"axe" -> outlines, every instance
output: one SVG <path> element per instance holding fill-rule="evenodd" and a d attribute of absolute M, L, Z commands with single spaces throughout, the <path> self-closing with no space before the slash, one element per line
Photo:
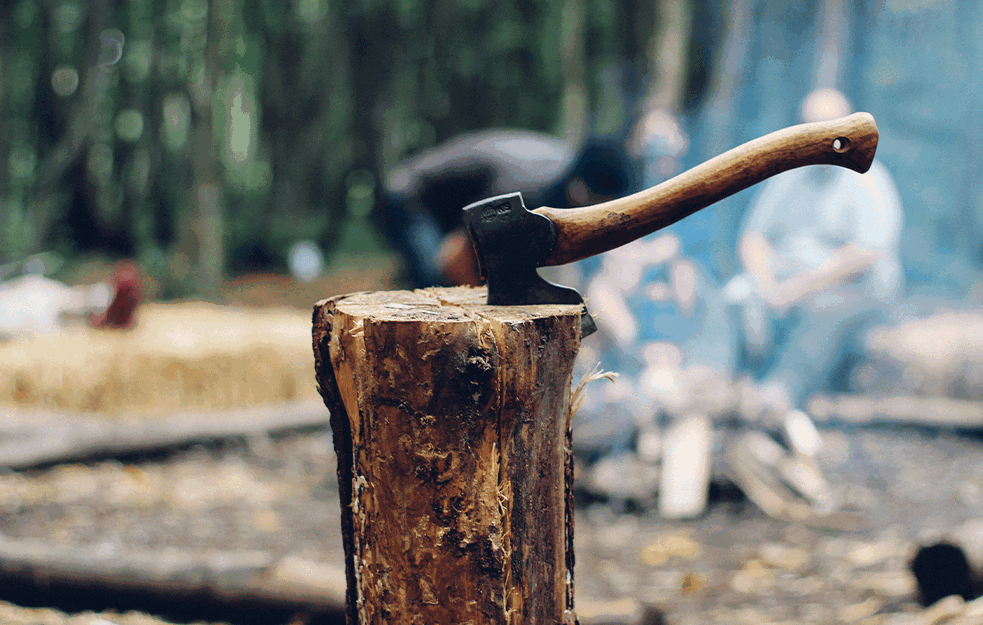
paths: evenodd
<path fill-rule="evenodd" d="M 863 174 L 871 167 L 879 136 L 873 117 L 867 113 L 857 113 L 835 120 L 798 125 L 779 130 L 739 146 L 658 185 L 626 197 L 582 208 L 562 209 L 544 207 L 529 211 L 518 192 L 485 199 L 465 207 L 463 217 L 477 255 L 482 276 L 487 280 L 488 305 L 585 304 L 582 296 L 574 289 L 550 283 L 537 274 L 537 267 L 562 265 L 614 249 L 674 223 L 718 201 L 782 172 L 808 165 L 839 165 Z M 597 328 L 585 306 L 582 318 L 582 337 L 593 333 Z"/>

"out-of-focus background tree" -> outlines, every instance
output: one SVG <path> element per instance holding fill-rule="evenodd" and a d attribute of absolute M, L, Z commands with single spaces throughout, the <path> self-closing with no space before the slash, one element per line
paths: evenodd
<path fill-rule="evenodd" d="M 285 271 L 288 246 L 299 239 L 313 239 L 326 253 L 383 251 L 366 218 L 381 171 L 411 153 L 460 132 L 492 126 L 524 127 L 577 136 L 591 102 L 617 107 L 604 96 L 605 68 L 630 67 L 626 59 L 644 58 L 656 10 L 652 2 L 610 3 L 595 0 L 475 2 L 425 2 L 401 0 L 332 3 L 325 0 L 98 0 L 20 0 L 0 5 L 0 263 L 51 249 L 73 264 L 94 256 L 135 258 L 164 285 L 163 297 L 211 288 L 224 276 L 257 271 Z M 608 124 L 618 124 L 623 113 L 613 108 Z"/>
<path fill-rule="evenodd" d="M 87 586 L 105 572 L 105 547 L 181 548 L 197 555 L 217 548 L 258 549 L 340 563 L 322 531 L 336 495 L 325 496 L 324 468 L 335 461 L 322 434 L 280 440 L 257 433 L 326 414 L 311 373 L 311 307 L 316 299 L 348 291 L 405 287 L 399 257 L 369 218 L 393 165 L 464 132 L 501 128 L 541 131 L 576 144 L 591 135 L 623 138 L 644 160 L 644 185 L 652 185 L 750 139 L 802 121 L 801 104 L 808 94 L 835 88 L 880 126 L 878 161 L 895 180 L 905 218 L 900 251 L 907 292 L 895 302 L 846 301 L 855 283 L 787 309 L 766 300 L 762 281 L 739 292 L 738 240 L 761 188 L 748 189 L 670 227 L 672 231 L 557 271 L 586 296 L 601 330 L 582 345 L 578 361 L 619 373 L 617 381 L 584 386 L 572 440 L 591 512 L 578 518 L 578 595 L 652 600 L 677 607 L 692 621 L 912 622 L 906 549 L 923 536 L 965 536 L 979 557 L 983 500 L 978 440 L 933 429 L 980 429 L 983 407 L 983 1 L 900 0 L 0 0 L 0 410 L 9 466 L 44 465 L 35 472 L 0 468 L 0 548 L 23 538 L 64 549 L 73 568 L 80 553 L 98 553 L 96 575 L 79 568 Z M 51 446 L 73 463 L 92 449 L 152 449 L 215 437 L 215 431 L 249 441 L 242 449 L 125 460 L 52 466 Z M 827 234 L 812 221 L 814 201 L 785 212 L 789 194 L 774 211 L 807 240 Z M 50 605 L 53 584 L 48 555 L 39 571 L 4 565 L 10 577 L 43 581 L 41 605 Z M 289 266 L 297 250 L 327 265 L 316 281 Z M 871 230 L 869 193 L 840 213 Z M 659 516 L 594 514 L 593 497 L 605 497 L 612 512 L 659 507 Z M 733 495 L 732 482 L 779 525 L 768 526 Z M 853 242 L 833 235 L 821 251 L 838 252 Z M 745 436 L 779 428 L 785 443 Z M 63 450 L 67 432 L 79 432 L 80 449 Z M 144 415 L 147 442 L 128 429 Z M 845 517 L 830 515 L 833 492 L 844 506 Z M 816 418 L 830 447 L 820 456 Z M 718 459 L 739 472 L 715 476 Z M 200 605 L 167 596 L 168 608 Z M 37 272 L 37 260 L 52 280 L 16 274 Z M 868 420 L 900 426 L 860 430 Z M 239 433 L 213 425 L 227 416 Z M 251 580 L 281 579 L 272 568 Z M 309 584 L 309 567 L 291 565 Z M 913 422 L 931 431 L 904 431 Z"/>
<path fill-rule="evenodd" d="M 687 168 L 752 137 L 798 122 L 800 99 L 815 86 L 838 86 L 859 109 L 873 111 L 881 129 L 880 158 L 898 179 L 906 213 L 905 264 L 910 284 L 956 295 L 967 292 L 980 271 L 983 215 L 982 45 L 975 28 L 983 22 L 979 3 L 940 3 L 917 0 L 781 2 L 774 0 L 640 0 L 470 1 L 366 0 L 335 3 L 327 0 L 18 0 L 0 3 L 0 264 L 42 251 L 55 251 L 67 260 L 63 273 L 91 258 L 135 258 L 159 285 L 161 298 L 209 291 L 225 277 L 247 273 L 285 271 L 288 248 L 299 239 L 312 239 L 330 257 L 386 253 L 366 217 L 385 169 L 409 155 L 464 131 L 506 126 L 546 131 L 576 141 L 590 131 L 607 134 L 623 128 L 646 107 L 664 107 L 678 116 L 689 137 L 689 149 L 679 160 Z M 735 272 L 734 244 L 750 191 L 677 225 L 685 250 L 720 278 Z"/>

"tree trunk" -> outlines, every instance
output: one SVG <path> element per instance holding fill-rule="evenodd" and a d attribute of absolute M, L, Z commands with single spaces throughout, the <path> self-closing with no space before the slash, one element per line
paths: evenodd
<path fill-rule="evenodd" d="M 348 623 L 573 623 L 572 456 L 570 445 L 571 370 L 580 341 L 580 306 L 491 307 L 484 305 L 485 290 L 462 287 L 411 292 L 360 293 L 327 299 L 314 306 L 313 333 L 317 383 L 330 413 L 337 455 L 348 585 Z"/>

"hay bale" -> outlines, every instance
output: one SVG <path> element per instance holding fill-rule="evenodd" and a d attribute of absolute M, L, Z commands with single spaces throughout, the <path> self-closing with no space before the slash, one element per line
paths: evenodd
<path fill-rule="evenodd" d="M 160 413 L 193 407 L 221 408 L 293 400 L 318 398 L 313 373 L 310 312 L 291 309 L 246 309 L 200 303 L 163 304 L 151 303 L 140 308 L 135 328 L 127 331 L 101 330 L 79 325 L 48 336 L 26 336 L 0 344 L 0 404 L 111 413 L 128 412 Z"/>

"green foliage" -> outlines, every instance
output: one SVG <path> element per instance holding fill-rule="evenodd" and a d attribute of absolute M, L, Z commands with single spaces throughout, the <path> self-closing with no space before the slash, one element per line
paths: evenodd
<path fill-rule="evenodd" d="M 575 78 L 591 86 L 589 107 L 597 107 L 605 87 L 598 81 L 603 67 L 644 57 L 653 9 L 644 2 L 497 0 L 149 0 L 22 0 L 0 4 L 0 262 L 52 248 L 82 257 L 93 253 L 142 259 L 163 273 L 178 253 L 194 262 L 206 236 L 220 236 L 226 252 L 226 271 L 237 271 L 235 250 L 250 244 L 272 250 L 279 265 L 290 244 L 301 237 L 320 241 L 329 253 L 336 245 L 363 251 L 383 245 L 365 219 L 385 170 L 408 155 L 461 132 L 495 126 L 557 130 L 568 80 Z M 199 184 L 220 184 L 224 224 L 216 233 L 202 232 L 195 191 Z M 584 47 L 572 67 L 568 52 L 571 39 Z M 583 7 L 582 20 L 569 20 L 568 6 Z"/>

